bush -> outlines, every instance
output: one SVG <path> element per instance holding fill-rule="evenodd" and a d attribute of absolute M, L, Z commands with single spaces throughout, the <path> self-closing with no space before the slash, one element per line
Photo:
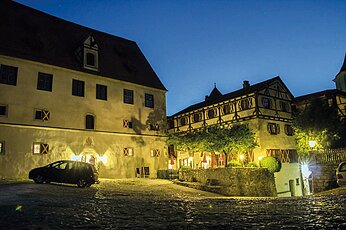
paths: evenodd
<path fill-rule="evenodd" d="M 277 158 L 273 157 L 269 156 L 271 157 L 266 157 L 262 158 L 259 162 L 260 167 L 267 168 L 269 172 L 273 173 L 275 172 L 279 172 L 281 169 L 282 165 L 280 161 Z"/>
<path fill-rule="evenodd" d="M 227 165 L 227 167 L 231 168 L 234 167 L 241 167 L 241 164 L 237 161 L 231 160 L 233 161 L 230 161 Z"/>
<path fill-rule="evenodd" d="M 255 162 L 251 162 L 247 164 L 246 167 L 254 168 L 258 168 L 260 166 Z"/>
<path fill-rule="evenodd" d="M 185 170 L 190 170 L 191 168 L 191 166 L 182 166 L 182 169 Z"/>

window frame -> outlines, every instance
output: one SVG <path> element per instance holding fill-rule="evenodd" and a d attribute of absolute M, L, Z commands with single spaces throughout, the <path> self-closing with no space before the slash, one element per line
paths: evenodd
<path fill-rule="evenodd" d="M 129 89 L 123 89 L 123 102 L 126 104 L 134 104 L 134 91 Z"/>
<path fill-rule="evenodd" d="M 49 153 L 49 144 L 40 142 L 34 142 L 33 145 L 32 152 L 34 155 L 47 154 Z M 39 151 L 36 151 L 37 150 Z"/>
<path fill-rule="evenodd" d="M 50 112 L 48 110 L 44 109 L 35 109 L 34 112 L 34 118 L 35 120 L 48 121 L 50 120 Z M 36 115 L 41 114 L 38 116 Z"/>
<path fill-rule="evenodd" d="M 123 120 L 123 127 L 126 128 L 131 128 L 129 129 L 133 128 L 133 122 L 129 120 L 125 120 L 127 119 Z"/>
<path fill-rule="evenodd" d="M 100 100 L 104 100 L 107 101 L 107 87 L 106 85 L 96 84 L 96 99 Z"/>
<path fill-rule="evenodd" d="M 16 67 L 8 65 L 1 64 L 0 67 L 0 84 L 3 84 L 15 86 L 17 85 L 18 73 L 18 67 Z"/>
<path fill-rule="evenodd" d="M 75 96 L 81 97 L 85 97 L 85 82 L 81 80 L 76 79 L 72 79 L 72 95 Z"/>
<path fill-rule="evenodd" d="M 160 157 L 160 153 L 161 154 L 159 149 L 151 149 L 150 152 L 150 157 Z"/>
<path fill-rule="evenodd" d="M 278 135 L 280 132 L 280 125 L 276 123 L 268 123 L 267 125 L 267 129 L 270 134 L 273 135 Z"/>
<path fill-rule="evenodd" d="M 150 108 L 154 108 L 154 96 L 153 94 L 145 93 L 145 107 Z"/>
<path fill-rule="evenodd" d="M 38 72 L 37 79 L 37 90 L 48 91 L 48 92 L 52 92 L 53 74 L 44 73 L 42 72 Z"/>
<path fill-rule="evenodd" d="M 262 104 L 263 108 L 270 109 L 272 108 L 272 103 L 270 98 L 268 97 L 262 97 Z"/>
<path fill-rule="evenodd" d="M 95 116 L 92 114 L 86 114 L 85 119 L 85 129 L 90 130 L 95 130 Z M 87 120 L 91 118 L 92 118 L 92 120 Z M 93 123 L 90 123 L 91 122 Z"/>
<path fill-rule="evenodd" d="M 5 141 L 0 141 L 0 155 L 5 155 L 6 149 Z"/>
<path fill-rule="evenodd" d="M 284 126 L 285 130 L 285 134 L 288 136 L 293 136 L 294 134 L 294 130 L 292 126 L 293 125 L 285 124 Z"/>
<path fill-rule="evenodd" d="M 281 101 L 279 102 L 280 104 L 280 110 L 283 112 L 289 112 L 289 103 L 285 101 Z"/>
<path fill-rule="evenodd" d="M 123 150 L 123 155 L 126 157 L 133 157 L 134 155 L 134 148 L 132 147 L 125 147 Z"/>
<path fill-rule="evenodd" d="M 4 114 L 0 114 L 0 117 L 8 117 L 8 105 L 2 104 L 0 104 L 0 107 L 6 108 L 4 109 L 5 113 Z"/>

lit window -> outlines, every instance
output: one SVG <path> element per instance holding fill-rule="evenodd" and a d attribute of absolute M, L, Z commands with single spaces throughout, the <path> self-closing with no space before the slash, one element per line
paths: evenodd
<path fill-rule="evenodd" d="M 4 84 L 13 85 L 15 86 L 17 82 L 17 78 L 18 68 L 16 67 L 4 65 L 1 65 L 0 68 L 0 83 Z"/>
<path fill-rule="evenodd" d="M 270 98 L 266 97 L 263 97 L 262 100 L 262 104 L 264 108 L 266 108 L 270 109 L 271 107 L 271 102 Z"/>
<path fill-rule="evenodd" d="M 134 149 L 132 147 L 131 147 L 124 148 L 124 152 L 123 150 L 124 156 L 133 156 L 134 154 Z"/>
<path fill-rule="evenodd" d="M 273 135 L 276 135 L 280 133 L 280 128 L 279 124 L 273 123 L 268 123 L 267 128 L 269 133 Z"/>
<path fill-rule="evenodd" d="M 48 144 L 40 143 L 34 143 L 33 146 L 33 154 L 47 154 L 49 151 L 49 146 Z"/>
<path fill-rule="evenodd" d="M 160 156 L 160 152 L 159 149 L 152 149 L 150 152 L 150 156 L 153 157 L 159 157 Z"/>
<path fill-rule="evenodd" d="M 154 96 L 151 94 L 145 94 L 145 107 L 154 108 Z"/>
<path fill-rule="evenodd" d="M 50 112 L 46 110 L 37 109 L 39 110 L 35 110 L 35 119 L 37 120 L 48 121 L 50 118 Z"/>
<path fill-rule="evenodd" d="M 107 100 L 107 86 L 103 85 L 96 84 L 96 99 L 105 100 Z"/>
<path fill-rule="evenodd" d="M 86 129 L 94 129 L 94 116 L 90 114 L 86 115 Z"/>
<path fill-rule="evenodd" d="M 52 91 L 52 84 L 53 76 L 52 74 L 40 73 L 39 71 L 38 76 L 37 85 L 37 89 L 47 91 Z"/>
<path fill-rule="evenodd" d="M 0 116 L 7 116 L 7 106 L 5 105 L 0 105 Z"/>
<path fill-rule="evenodd" d="M 72 95 L 77 96 L 84 97 L 84 81 L 77 80 L 73 79 L 72 82 Z"/>
<path fill-rule="evenodd" d="M 5 153 L 5 142 L 4 141 L 0 141 L 0 155 L 4 155 Z"/>
<path fill-rule="evenodd" d="M 133 90 L 124 89 L 123 92 L 123 99 L 124 103 L 129 104 L 134 104 L 134 94 Z"/>

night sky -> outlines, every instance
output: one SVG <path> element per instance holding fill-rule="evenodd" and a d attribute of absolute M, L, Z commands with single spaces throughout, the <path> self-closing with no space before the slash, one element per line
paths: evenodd
<path fill-rule="evenodd" d="M 161 0 L 136 0 L 19 0 L 18 2 L 58 17 L 98 30 L 135 41 L 139 46 L 168 91 L 167 96 L 167 114 L 171 115 L 190 105 L 204 100 L 204 96 L 210 93 L 215 83 L 222 93 L 227 93 L 241 88 L 243 80 L 247 80 L 254 84 L 279 75 L 294 95 L 298 96 L 327 89 L 334 89 L 335 85 L 332 80 L 341 68 L 346 50 L 346 0 L 311 1 L 295 0 L 252 1 L 212 0 L 207 1 L 199 0 L 194 1 L 182 0 L 169 1 Z"/>

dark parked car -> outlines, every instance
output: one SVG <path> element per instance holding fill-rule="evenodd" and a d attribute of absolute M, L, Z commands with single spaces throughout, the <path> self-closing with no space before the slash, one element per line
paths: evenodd
<path fill-rule="evenodd" d="M 97 171 L 93 165 L 87 163 L 75 161 L 65 160 L 61 160 L 63 161 L 58 161 L 50 164 L 46 166 L 33 169 L 29 172 L 29 179 L 33 179 L 35 183 L 42 183 L 57 182 L 62 183 L 77 184 L 78 187 L 83 187 L 90 186 L 98 181 L 98 175 Z"/>

